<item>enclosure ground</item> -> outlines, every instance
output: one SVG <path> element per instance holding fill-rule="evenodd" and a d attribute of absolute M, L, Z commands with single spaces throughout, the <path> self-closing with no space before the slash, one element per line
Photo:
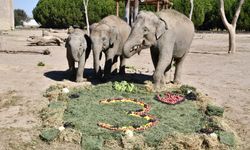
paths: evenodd
<path fill-rule="evenodd" d="M 28 46 L 27 37 L 33 35 L 42 35 L 42 30 L 16 30 L 0 36 L 0 49 L 5 50 L 13 50 L 42 51 L 49 48 L 52 55 L 24 54 L 12 54 L 0 53 L 0 82 L 1 80 L 0 89 L 0 149 L 45 149 L 46 147 L 50 149 L 61 149 L 67 147 L 67 149 L 80 149 L 79 145 L 72 145 L 68 144 L 62 145 L 53 144 L 49 145 L 40 141 L 38 138 L 41 121 L 39 115 L 40 110 L 48 105 L 48 100 L 42 96 L 44 92 L 50 85 L 60 83 L 71 86 L 81 86 L 91 83 L 75 83 L 69 80 L 65 72 L 67 68 L 66 54 L 64 46 L 59 47 L 55 46 L 51 47 L 40 47 Z M 204 34 L 200 33 L 196 35 L 189 54 L 183 66 L 183 83 L 191 85 L 195 87 L 202 92 L 213 98 L 213 102 L 225 108 L 225 116 L 229 121 L 229 125 L 234 128 L 242 140 L 242 144 L 240 149 L 250 149 L 250 135 L 250 103 L 249 98 L 250 94 L 250 66 L 250 34 L 237 34 L 237 53 L 233 55 L 228 55 L 227 52 L 228 39 L 227 34 Z M 136 69 L 138 74 L 152 75 L 153 69 L 149 51 L 143 50 L 140 56 L 136 55 L 128 60 L 128 66 L 132 66 Z M 87 73 L 91 73 L 92 65 L 93 61 L 91 56 L 86 63 Z M 60 31 L 56 35 L 66 36 L 66 32 Z M 38 62 L 42 62 L 46 65 L 42 67 L 37 66 Z"/>

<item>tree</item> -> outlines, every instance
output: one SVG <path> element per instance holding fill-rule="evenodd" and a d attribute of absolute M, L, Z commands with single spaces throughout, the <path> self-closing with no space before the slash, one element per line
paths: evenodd
<path fill-rule="evenodd" d="M 89 0 L 83 0 L 84 8 L 85 14 L 85 18 L 87 26 L 87 34 L 90 35 L 90 29 L 89 25 L 88 12 L 88 6 Z"/>
<path fill-rule="evenodd" d="M 242 6 L 245 0 L 240 0 L 239 4 L 238 5 L 237 9 L 232 20 L 232 23 L 230 24 L 227 19 L 225 14 L 224 1 L 225 0 L 220 0 L 220 13 L 222 21 L 226 28 L 229 34 L 229 48 L 228 53 L 234 53 L 236 50 L 236 31 L 237 21 L 239 17 L 241 9 Z"/>
<path fill-rule="evenodd" d="M 34 10 L 33 11 L 33 15 L 34 19 L 42 25 L 42 27 L 51 28 L 68 28 L 69 26 L 78 25 L 82 27 L 84 26 L 83 8 L 83 5 L 81 0 L 39 0 L 39 1 Z"/>
<path fill-rule="evenodd" d="M 16 26 L 22 25 L 22 22 L 28 20 L 28 17 L 25 11 L 21 9 L 15 9 L 14 11 L 15 25 Z"/>
<path fill-rule="evenodd" d="M 190 0 L 191 7 L 189 15 L 189 19 L 192 20 L 193 10 L 194 5 L 193 2 L 195 0 Z"/>

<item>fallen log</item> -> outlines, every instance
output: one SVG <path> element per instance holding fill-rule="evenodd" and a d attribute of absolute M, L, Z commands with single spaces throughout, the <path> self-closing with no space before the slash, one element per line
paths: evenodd
<path fill-rule="evenodd" d="M 37 36 L 30 36 L 29 39 L 26 40 L 30 42 L 29 45 L 30 46 L 59 46 L 63 44 L 64 42 L 65 41 L 60 38 L 55 36 L 45 36 L 41 37 Z"/>
<path fill-rule="evenodd" d="M 51 53 L 49 49 L 47 49 L 45 50 L 41 51 L 43 52 L 39 51 L 29 51 L 25 50 L 27 51 L 21 50 L 16 50 L 18 51 L 14 50 L 0 50 L 0 53 L 15 54 L 20 54 L 18 53 L 27 54 L 37 54 L 46 55 L 50 55 L 50 53 Z"/>

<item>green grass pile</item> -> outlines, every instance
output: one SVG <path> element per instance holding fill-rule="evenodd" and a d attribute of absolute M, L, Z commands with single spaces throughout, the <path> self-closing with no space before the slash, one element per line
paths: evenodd
<path fill-rule="evenodd" d="M 176 105 L 167 105 L 155 100 L 156 93 L 147 92 L 144 87 L 137 85 L 136 84 L 137 90 L 131 93 L 127 92 L 122 92 L 112 89 L 112 83 L 105 84 L 86 88 L 78 88 L 69 93 L 69 98 L 71 94 L 79 95 L 79 97 L 70 99 L 68 102 L 68 106 L 64 114 L 64 122 L 72 124 L 74 128 L 82 132 L 82 143 L 83 149 L 100 149 L 104 141 L 108 139 L 118 139 L 124 134 L 121 132 L 116 132 L 101 128 L 97 126 L 98 121 L 119 126 L 136 124 L 141 125 L 148 122 L 144 119 L 127 115 L 126 112 L 141 109 L 141 107 L 135 104 L 127 103 L 99 104 L 99 101 L 103 99 L 114 98 L 135 98 L 142 101 L 151 106 L 151 111 L 148 113 L 155 116 L 159 119 L 159 123 L 155 126 L 144 131 L 137 132 L 136 134 L 141 135 L 145 138 L 145 142 L 150 146 L 155 147 L 169 135 L 176 133 L 190 134 L 199 131 L 204 125 L 206 121 L 205 116 L 199 109 L 195 102 L 187 100 L 180 104 Z"/>

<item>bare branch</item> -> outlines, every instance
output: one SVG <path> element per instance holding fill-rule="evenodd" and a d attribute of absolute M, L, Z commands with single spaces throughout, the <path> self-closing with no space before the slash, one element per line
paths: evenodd
<path fill-rule="evenodd" d="M 225 0 L 220 0 L 220 10 L 221 18 L 223 22 L 223 23 L 228 30 L 229 26 L 231 26 L 228 21 L 225 14 L 224 1 Z"/>
<path fill-rule="evenodd" d="M 191 8 L 189 16 L 189 19 L 192 20 L 192 17 L 194 5 L 193 2 L 195 0 L 190 0 Z"/>
<path fill-rule="evenodd" d="M 241 8 L 245 0 L 240 0 L 238 7 L 232 21 L 232 24 L 235 28 L 236 26 L 236 24 L 240 14 L 241 10 Z"/>

